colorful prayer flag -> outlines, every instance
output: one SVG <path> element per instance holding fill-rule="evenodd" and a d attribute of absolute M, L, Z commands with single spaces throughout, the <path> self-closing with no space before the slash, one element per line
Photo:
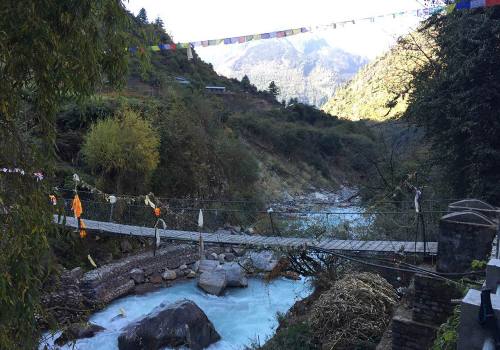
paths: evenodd
<path fill-rule="evenodd" d="M 486 0 L 486 2 L 485 3 L 487 7 L 498 5 L 500 5 L 500 0 Z"/>
<path fill-rule="evenodd" d="M 470 9 L 470 0 L 462 0 L 456 4 L 456 9 L 459 10 L 466 9 Z"/>
<path fill-rule="evenodd" d="M 75 196 L 72 202 L 72 209 L 74 213 L 75 218 L 80 218 L 80 217 L 83 212 L 83 210 L 81 202 L 77 193 Z"/>

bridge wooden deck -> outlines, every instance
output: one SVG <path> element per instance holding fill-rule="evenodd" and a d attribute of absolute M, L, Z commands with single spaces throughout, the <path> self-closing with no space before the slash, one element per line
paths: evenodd
<path fill-rule="evenodd" d="M 202 235 L 204 242 L 231 245 L 245 245 L 261 247 L 297 248 L 306 246 L 312 249 L 316 248 L 348 252 L 385 253 L 398 252 L 424 254 L 424 243 L 418 241 L 415 248 L 415 242 L 407 241 L 374 241 L 352 240 L 320 239 L 308 238 L 276 237 L 252 235 L 243 235 L 223 234 L 203 232 Z M 84 219 L 87 230 L 91 230 L 103 232 L 111 234 L 126 235 L 154 238 L 155 232 L 155 228 L 128 225 L 108 222 L 96 221 Z M 188 231 L 168 230 L 159 229 L 160 237 L 167 240 L 190 242 L 199 240 L 199 232 Z M 426 253 L 433 255 L 437 254 L 437 242 L 427 242 Z M 77 220 L 73 217 L 66 217 L 66 226 L 72 228 L 78 228 Z M 57 224 L 57 215 L 53 218 Z"/>

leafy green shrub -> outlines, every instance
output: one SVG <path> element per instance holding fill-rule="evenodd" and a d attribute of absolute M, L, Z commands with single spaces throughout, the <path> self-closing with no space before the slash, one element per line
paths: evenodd
<path fill-rule="evenodd" d="M 158 165 L 159 159 L 158 149 L 159 141 L 149 122 L 142 119 L 133 110 L 126 110 L 117 116 L 99 121 L 93 125 L 85 140 L 82 151 L 84 155 L 86 163 L 92 168 L 93 172 L 100 175 L 106 188 L 121 193 L 125 190 L 134 190 L 137 185 L 144 182 Z M 112 188 L 114 182 L 116 187 Z"/>
<path fill-rule="evenodd" d="M 437 337 L 433 345 L 432 350 L 455 350 L 457 345 L 458 333 L 457 333 L 460 320 L 460 307 L 456 306 L 453 313 L 444 324 L 441 325 L 438 330 Z"/>

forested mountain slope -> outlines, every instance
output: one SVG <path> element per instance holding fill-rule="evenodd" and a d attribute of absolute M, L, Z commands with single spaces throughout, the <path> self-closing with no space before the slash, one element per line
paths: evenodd
<path fill-rule="evenodd" d="M 408 103 L 408 98 L 414 73 L 417 69 L 427 62 L 429 57 L 432 57 L 435 45 L 429 29 L 422 29 L 401 37 L 393 48 L 364 67 L 348 82 L 337 89 L 333 97 L 321 107 L 326 112 L 339 117 L 352 120 L 367 119 L 379 121 L 402 116 L 406 110 Z"/>
<path fill-rule="evenodd" d="M 376 150 L 376 137 L 363 122 L 350 122 L 331 117 L 313 107 L 297 103 L 286 106 L 277 102 L 274 95 L 266 91 L 260 91 L 249 83 L 219 76 L 210 65 L 200 60 L 195 51 L 193 60 L 188 60 L 186 49 L 155 52 L 138 50 L 130 56 L 128 81 L 123 90 L 105 90 L 83 103 L 68 102 L 58 117 L 57 149 L 60 158 L 59 177 L 64 182 L 75 171 L 79 171 L 90 182 L 108 192 L 119 193 L 144 193 L 151 191 L 160 196 L 168 196 L 214 198 L 264 198 L 282 195 L 284 191 L 300 192 L 318 188 L 332 188 L 348 180 L 353 181 L 364 165 L 361 157 L 371 157 Z M 131 44 L 151 45 L 172 42 L 161 26 L 130 16 L 132 24 L 129 35 Z M 146 121 L 146 125 L 137 143 L 127 143 L 129 125 L 142 125 L 137 119 Z M 224 86 L 227 93 L 219 94 L 206 91 L 205 86 Z M 127 151 L 128 149 L 143 150 L 156 143 L 158 147 L 145 153 Z"/>
<path fill-rule="evenodd" d="M 384 130 L 386 135 L 396 135 L 396 124 L 402 133 L 400 142 L 386 138 L 384 156 L 376 161 L 377 176 L 371 177 L 379 183 L 364 186 L 391 198 L 399 196 L 407 183 L 417 184 L 425 189 L 426 195 L 447 198 L 477 197 L 498 205 L 500 176 L 498 170 L 500 159 L 500 69 L 500 6 L 467 10 L 457 10 L 447 14 L 437 14 L 431 17 L 415 32 L 400 40 L 393 50 L 363 70 L 323 108 L 327 111 L 342 118 L 385 120 L 393 118 L 390 122 L 374 123 L 379 130 Z"/>

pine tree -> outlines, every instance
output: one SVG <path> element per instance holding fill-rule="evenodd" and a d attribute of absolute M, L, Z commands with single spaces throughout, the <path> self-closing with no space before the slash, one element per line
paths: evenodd
<path fill-rule="evenodd" d="M 246 75 L 244 75 L 241 81 L 242 85 L 245 87 L 249 87 L 251 84 L 248 76 Z"/>
<path fill-rule="evenodd" d="M 163 20 L 159 17 L 157 17 L 154 23 L 156 27 L 163 29 L 164 29 L 164 24 Z"/>
<path fill-rule="evenodd" d="M 143 8 L 141 8 L 136 18 L 143 25 L 148 23 L 148 20 L 146 10 Z"/>
<path fill-rule="evenodd" d="M 271 81 L 268 88 L 268 92 L 275 98 L 280 94 L 280 90 L 278 86 L 276 85 L 274 81 Z"/>

